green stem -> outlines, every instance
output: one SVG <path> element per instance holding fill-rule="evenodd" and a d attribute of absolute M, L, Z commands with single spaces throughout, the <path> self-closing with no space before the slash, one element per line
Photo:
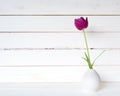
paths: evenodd
<path fill-rule="evenodd" d="M 86 47 L 87 54 L 90 60 L 90 55 L 88 47 L 88 44 L 86 36 L 86 33 L 83 29 L 84 36 Z"/>

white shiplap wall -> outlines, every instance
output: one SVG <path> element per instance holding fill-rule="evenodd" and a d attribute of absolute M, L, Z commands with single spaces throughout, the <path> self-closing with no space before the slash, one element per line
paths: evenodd
<path fill-rule="evenodd" d="M 87 0 L 28 0 L 0 0 L 0 82 L 80 82 L 81 79 L 84 72 L 87 68 L 87 65 L 85 61 L 80 58 L 84 55 L 85 47 L 84 40 L 82 32 L 79 32 L 74 26 L 74 19 L 80 16 L 84 16 L 89 18 L 89 26 L 87 30 L 87 35 L 89 42 L 89 47 L 91 48 L 91 52 L 92 58 L 99 54 L 103 49 L 107 51 L 97 60 L 95 68 L 100 75 L 103 81 L 120 81 L 120 76 L 117 75 L 120 74 L 120 61 L 119 63 L 120 55 L 120 0 L 91 0 L 93 1 Z"/>

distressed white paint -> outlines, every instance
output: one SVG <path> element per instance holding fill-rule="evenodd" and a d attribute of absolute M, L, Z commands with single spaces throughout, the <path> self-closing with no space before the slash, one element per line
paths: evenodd
<path fill-rule="evenodd" d="M 0 31 L 5 31 L 9 32 L 16 31 L 29 31 L 27 32 L 32 31 L 45 31 L 49 32 L 58 31 L 66 31 L 71 32 L 69 31 L 74 31 L 78 32 L 79 31 L 75 28 L 74 23 L 74 19 L 80 17 L 78 16 L 0 16 Z M 111 32 L 116 32 L 114 31 L 120 32 L 120 26 L 119 28 L 120 22 L 120 16 L 114 16 L 116 17 L 112 16 L 85 16 L 89 18 L 89 26 L 87 30 L 90 31 L 96 31 L 94 32 L 98 31 Z"/>
<path fill-rule="evenodd" d="M 93 49 L 91 53 L 94 58 L 98 53 L 105 49 L 106 51 L 98 60 L 96 63 L 96 69 L 99 73 L 101 75 L 102 81 L 120 81 L 120 76 L 117 75 L 120 74 L 120 64 L 119 60 L 120 54 L 120 21 L 120 0 L 93 0 L 92 2 L 89 0 L 30 0 L 0 0 L 0 83 L 7 82 L 66 82 L 80 82 L 83 73 L 87 67 L 85 61 L 81 58 L 84 54 L 83 53 L 85 46 L 82 32 L 80 32 L 75 28 L 74 23 L 74 19 L 79 17 L 78 15 L 85 16 L 89 18 L 89 26 L 87 30 L 87 35 L 89 42 L 89 46 Z"/>
<path fill-rule="evenodd" d="M 52 14 L 72 14 L 70 15 L 77 14 L 88 14 L 92 15 L 97 14 L 113 14 L 117 15 L 120 14 L 120 10 L 119 12 L 120 7 L 119 4 L 120 6 L 120 1 L 118 0 L 113 0 L 115 1 L 111 0 L 107 1 L 108 0 L 91 0 L 93 1 L 87 0 L 49 0 L 51 1 L 47 0 L 0 0 L 0 12 L 1 16 L 3 14 L 49 14 L 47 15 Z"/>
<path fill-rule="evenodd" d="M 0 33 L 0 47 L 1 49 L 8 48 L 34 48 L 32 49 L 37 48 L 54 48 L 60 49 L 79 48 L 85 48 L 85 44 L 83 34 L 82 32 L 76 33 L 72 32 L 74 33 L 18 33 Z M 120 33 L 108 33 L 102 32 L 104 33 L 96 32 L 87 32 L 87 35 L 89 43 L 89 47 L 92 48 L 99 48 L 97 49 L 104 48 L 120 48 L 120 45 L 118 41 L 120 41 Z"/>
<path fill-rule="evenodd" d="M 52 65 L 74 65 L 72 66 L 77 65 L 87 65 L 84 59 L 81 58 L 85 56 L 84 55 L 85 49 L 84 51 L 82 50 L 29 50 L 25 49 L 27 50 L 0 50 L 0 66 L 27 66 L 31 65 L 29 66 L 44 65 L 42 66 L 49 65 L 50 67 L 50 65 L 54 66 Z M 120 56 L 120 50 L 106 50 L 106 52 L 96 61 L 95 65 L 103 66 L 107 65 L 105 66 L 112 66 L 110 65 L 114 66 L 117 65 L 115 66 L 120 66 L 119 58 Z M 92 50 L 91 53 L 91 58 L 93 62 L 93 59 L 99 55 L 103 50 L 102 49 L 100 50 Z"/>
<path fill-rule="evenodd" d="M 24 82 L 80 82 L 82 77 L 84 73 L 87 69 L 89 67 L 72 66 L 57 66 L 59 67 L 51 66 L 52 67 L 48 66 L 43 66 L 39 67 L 0 67 L 0 78 L 1 76 L 0 82 L 5 83 Z M 105 66 L 103 67 L 97 67 L 95 68 L 101 77 L 102 81 L 120 81 L 120 77 L 117 75 L 120 74 L 120 67 L 116 66 L 117 67 L 113 66 Z"/>

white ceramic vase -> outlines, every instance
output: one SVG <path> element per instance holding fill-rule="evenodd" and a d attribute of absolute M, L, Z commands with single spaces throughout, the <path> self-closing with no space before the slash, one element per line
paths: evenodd
<path fill-rule="evenodd" d="M 100 85 L 100 80 L 101 82 L 100 77 L 97 72 L 93 69 L 88 69 L 83 76 L 82 81 L 82 88 L 84 92 L 95 92 L 99 89 Z"/>

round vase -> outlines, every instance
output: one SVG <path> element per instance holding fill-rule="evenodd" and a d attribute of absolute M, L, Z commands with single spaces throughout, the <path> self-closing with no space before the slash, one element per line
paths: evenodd
<path fill-rule="evenodd" d="M 95 92 L 99 89 L 100 85 L 100 80 L 101 82 L 99 74 L 93 69 L 88 69 L 83 76 L 82 81 L 82 87 L 83 91 L 91 92 Z"/>

